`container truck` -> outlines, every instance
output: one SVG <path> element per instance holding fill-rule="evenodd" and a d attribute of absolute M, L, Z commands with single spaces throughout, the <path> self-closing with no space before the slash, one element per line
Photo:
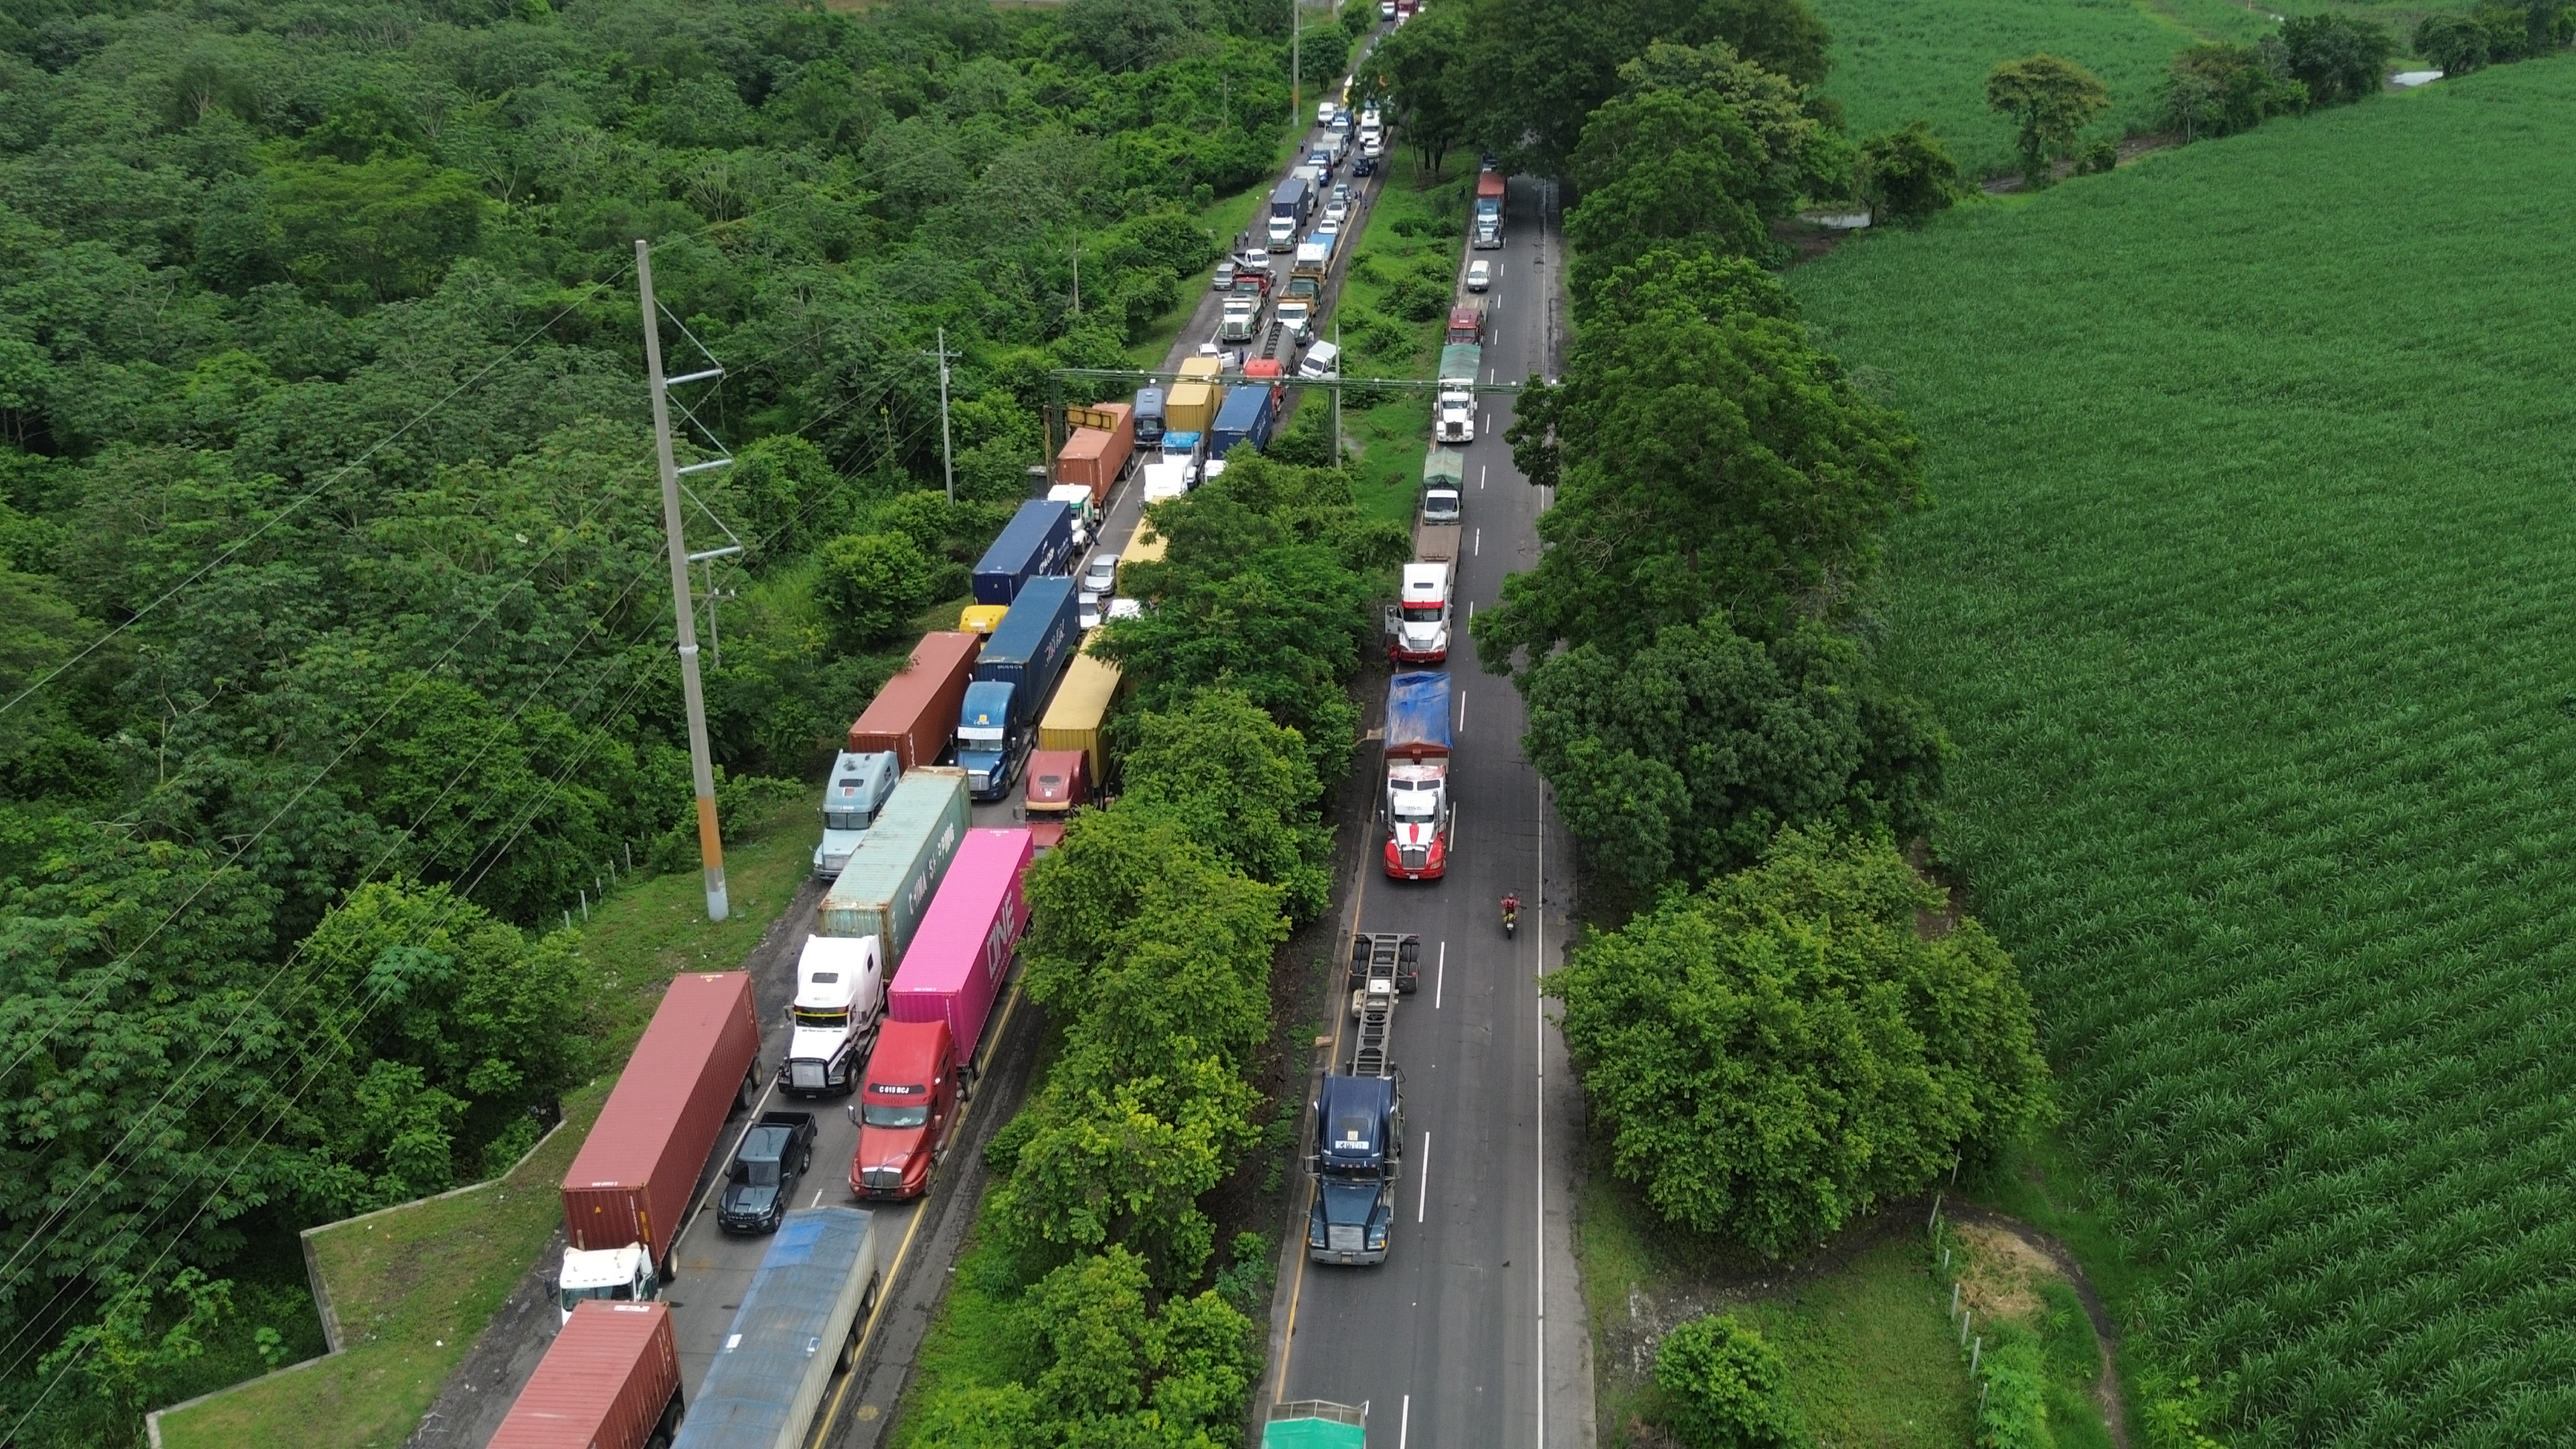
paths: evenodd
<path fill-rule="evenodd" d="M 1166 429 L 1160 441 L 1167 443 L 1174 431 L 1204 433 L 1213 421 L 1217 398 L 1217 387 L 1209 381 L 1192 380 L 1176 383 L 1170 390 L 1165 419 Z"/>
<path fill-rule="evenodd" d="M 1036 747 L 1042 750 L 1076 750 L 1085 754 L 1089 780 L 1104 784 L 1109 776 L 1103 725 L 1123 684 L 1120 666 L 1086 649 L 1074 658 L 1057 693 L 1040 722 Z"/>
<path fill-rule="evenodd" d="M 1410 881 L 1443 877 L 1454 809 L 1445 789 L 1452 741 L 1450 681 L 1445 673 L 1405 672 L 1390 678 L 1384 734 L 1384 795 L 1381 810 L 1389 830 L 1383 853 L 1386 875 Z"/>
<path fill-rule="evenodd" d="M 1051 693 L 1080 639 L 1075 580 L 1051 575 L 1030 581 L 1000 628 L 979 655 L 975 667 L 976 684 L 1007 686 L 1007 694 L 970 688 L 962 709 L 958 748 L 958 764 L 967 771 L 970 794 L 979 803 L 1004 799 Z"/>
<path fill-rule="evenodd" d="M 884 1009 L 884 949 L 879 934 L 853 936 L 809 935 L 801 948 L 795 974 L 795 992 L 788 1009 L 789 1043 L 778 1073 L 779 1086 L 791 1096 L 818 1096 L 852 1090 Z"/>
<path fill-rule="evenodd" d="M 1207 458 L 1206 443 L 1207 433 L 1200 430 L 1177 430 L 1166 432 L 1159 451 L 1160 460 L 1166 462 L 1180 462 L 1190 466 L 1194 483 L 1196 470 Z"/>
<path fill-rule="evenodd" d="M 675 1440 L 674 1449 L 802 1449 L 831 1381 L 851 1364 L 875 1297 L 879 1251 L 872 1214 L 862 1209 L 826 1207 L 791 1211 L 775 1235 Z"/>
<path fill-rule="evenodd" d="M 904 670 L 889 680 L 850 729 L 846 742 L 847 753 L 860 754 L 891 751 L 904 771 L 937 764 L 950 748 L 961 699 L 984 639 L 967 632 L 936 632 L 926 635 L 914 649 Z"/>
<path fill-rule="evenodd" d="M 1265 234 L 1267 252 L 1282 253 L 1291 250 L 1312 206 L 1314 192 L 1303 176 L 1292 175 L 1282 180 L 1271 194 Z"/>
<path fill-rule="evenodd" d="M 729 1113 L 754 1101 L 759 1041 L 750 976 L 742 972 L 684 974 L 674 978 L 563 1181 L 561 1191 L 567 1245 L 557 1283 L 559 1307 L 567 1315 L 580 1300 L 659 1296 L 650 1286 L 651 1274 L 669 1282 L 672 1250 L 687 1217 L 691 1197 Z M 648 1281 L 636 1280 L 639 1258 Z"/>
<path fill-rule="evenodd" d="M 1107 430 L 1088 427 L 1073 428 L 1057 458 L 1056 481 L 1060 484 L 1080 484 L 1089 486 L 1095 508 L 1103 503 L 1126 467 L 1137 439 L 1135 409 L 1127 403 L 1106 403 L 1097 409 L 1117 419 L 1117 427 Z"/>
<path fill-rule="evenodd" d="M 977 564 L 971 577 L 974 596 L 979 603 L 1007 605 L 1014 603 L 1020 590 L 1033 578 L 1063 573 L 1073 552 L 1071 513 L 1063 504 L 1045 500 L 1031 500 L 1023 503 Z"/>
<path fill-rule="evenodd" d="M 896 1022 L 944 1021 L 951 1030 L 961 1065 L 972 1071 L 991 1009 L 1009 972 L 1028 914 L 1022 883 L 1035 851 L 1026 829 L 979 829 L 972 831 L 901 964 L 889 992 L 889 1017 Z"/>
<path fill-rule="evenodd" d="M 882 750 L 863 754 L 844 752 L 838 755 L 827 779 L 822 807 L 823 834 L 812 856 L 814 877 L 827 881 L 837 876 L 870 827 L 873 818 L 902 775 L 900 764 L 893 751 Z"/>
<path fill-rule="evenodd" d="M 851 1114 L 859 1130 L 848 1177 L 851 1193 L 864 1200 L 908 1200 L 922 1195 L 960 1117 L 962 1082 L 952 1031 L 944 1020 L 889 1023 Z"/>
<path fill-rule="evenodd" d="M 1158 442 L 1165 427 L 1165 389 L 1159 386 L 1139 388 L 1135 397 L 1132 417 L 1135 445 L 1150 445 Z"/>
<path fill-rule="evenodd" d="M 1229 296 L 1222 303 L 1217 339 L 1220 343 L 1247 344 L 1255 339 L 1261 322 L 1261 305 L 1259 297 Z"/>
<path fill-rule="evenodd" d="M 1389 659 L 1396 664 L 1436 664 L 1444 662 L 1449 648 L 1454 570 L 1454 562 L 1419 560 L 1402 565 L 1399 596 L 1390 632 Z"/>
<path fill-rule="evenodd" d="M 638 1449 L 667 1444 L 684 1417 L 684 1400 L 669 1307 L 663 1303 L 584 1301 L 567 1318 L 489 1442 L 490 1449 Z"/>
<path fill-rule="evenodd" d="M 1237 445 L 1248 443 L 1257 451 L 1269 446 L 1274 419 L 1274 390 L 1272 384 L 1256 382 L 1227 389 L 1223 404 L 1210 435 L 1210 455 L 1216 458 L 1225 458 Z"/>
<path fill-rule="evenodd" d="M 877 938 L 879 963 L 898 961 L 971 822 L 966 797 L 970 777 L 963 768 L 927 767 L 907 773 L 880 813 L 878 823 L 817 907 L 814 936 L 849 939 Z"/>
<path fill-rule="evenodd" d="M 1481 366 L 1481 347 L 1475 344 L 1460 343 L 1443 346 L 1439 363 L 1435 441 L 1459 444 L 1473 442 L 1475 432 L 1475 397 L 1474 388 Z"/>
<path fill-rule="evenodd" d="M 1053 485 L 1046 495 L 1050 501 L 1063 503 L 1070 509 L 1073 517 L 1073 534 L 1077 552 L 1088 547 L 1098 528 L 1101 505 L 1088 485 L 1079 483 Z M 1119 472 L 1123 474 L 1125 466 L 1122 462 Z"/>
<path fill-rule="evenodd" d="M 1489 170 L 1479 174 L 1474 196 L 1472 219 L 1473 232 L 1472 244 L 1475 249 L 1496 249 L 1502 245 L 1502 216 L 1507 182 L 1500 172 Z"/>

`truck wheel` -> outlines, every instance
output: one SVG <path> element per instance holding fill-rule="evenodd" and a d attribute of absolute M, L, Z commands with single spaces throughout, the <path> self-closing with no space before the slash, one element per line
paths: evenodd
<path fill-rule="evenodd" d="M 835 1371 L 846 1373 L 852 1365 L 860 1338 L 864 1330 L 867 1315 L 864 1303 L 860 1312 L 854 1316 L 852 1326 L 838 1355 Z"/>
<path fill-rule="evenodd" d="M 756 1062 L 752 1069 L 747 1071 L 737 1095 L 737 1110 L 748 1110 L 759 1097 L 758 1071 Z"/>

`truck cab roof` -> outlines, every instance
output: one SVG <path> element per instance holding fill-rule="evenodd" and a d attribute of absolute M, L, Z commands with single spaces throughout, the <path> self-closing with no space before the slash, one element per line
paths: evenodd
<path fill-rule="evenodd" d="M 1450 567 L 1440 563 L 1408 563 L 1402 566 L 1401 597 L 1406 602 L 1437 602 L 1447 597 Z"/>
<path fill-rule="evenodd" d="M 869 983 L 881 977 L 881 945 L 876 935 L 857 937 L 808 937 L 801 951 L 797 966 L 795 1010 L 846 1010 L 856 1003 Z"/>
<path fill-rule="evenodd" d="M 1326 1076 L 1318 1098 L 1319 1153 L 1327 1171 L 1335 1166 L 1374 1167 L 1384 1157 L 1395 1104 L 1395 1082 L 1389 1077 Z"/>
<path fill-rule="evenodd" d="M 863 1093 L 902 1100 L 917 1096 L 925 1097 L 953 1051 L 950 1031 L 945 1019 L 922 1022 L 887 1021 L 882 1027 L 865 1072 Z"/>
<path fill-rule="evenodd" d="M 1032 753 L 1027 768 L 1026 801 L 1033 808 L 1055 807 L 1061 808 L 1072 802 L 1076 787 L 1085 777 L 1087 758 L 1082 749 L 1040 750 Z"/>

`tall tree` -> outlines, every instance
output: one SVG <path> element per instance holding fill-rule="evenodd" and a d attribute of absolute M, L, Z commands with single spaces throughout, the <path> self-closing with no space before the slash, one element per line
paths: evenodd
<path fill-rule="evenodd" d="M 1613 1172 L 1638 1185 L 1661 1216 L 1701 1232 L 1721 1233 L 1771 1257 L 1803 1252 L 1880 1201 L 1920 1190 L 1962 1155 L 1994 1149 L 2046 1115 L 2046 1079 L 2027 994 L 2008 955 L 1974 920 L 1937 935 L 1918 930 L 1918 917 L 1946 905 L 1885 840 L 1786 832 L 1756 868 L 1718 879 L 1693 895 L 1671 894 L 1654 910 L 1587 944 L 1545 987 L 1566 1001 L 1565 1033 L 1611 1147 Z"/>
<path fill-rule="evenodd" d="M 1985 80 L 1989 107 L 2014 117 L 2025 186 L 2035 189 L 2052 184 L 2055 161 L 2070 152 L 2080 131 L 2110 105 L 2108 90 L 2096 76 L 2076 63 L 2043 53 L 1997 64 Z"/>
<path fill-rule="evenodd" d="M 1654 252 L 1607 280 L 1557 387 L 1529 391 L 1509 437 L 1526 476 L 1560 490 L 1538 526 L 1545 548 L 1535 568 L 1506 578 L 1502 603 L 1473 621 L 1481 655 L 1495 671 L 1510 670 L 1516 649 L 1532 664 L 1560 647 L 1594 643 L 1620 656 L 1643 642 L 1637 622 L 1687 623 L 1721 610 L 1752 638 L 1778 637 L 1802 617 L 1837 619 L 1877 566 L 1880 528 L 1925 501 L 1917 441 L 1895 414 L 1855 389 L 1835 359 L 1813 347 L 1778 281 L 1749 262 Z"/>

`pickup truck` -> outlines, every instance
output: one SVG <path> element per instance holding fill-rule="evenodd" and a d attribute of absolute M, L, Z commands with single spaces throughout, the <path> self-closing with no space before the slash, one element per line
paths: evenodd
<path fill-rule="evenodd" d="M 726 1183 L 718 1205 L 718 1227 L 732 1232 L 769 1233 L 779 1226 L 799 1180 L 810 1165 L 817 1131 L 812 1113 L 788 1111 L 763 1113 L 745 1133 L 726 1174 Z"/>

